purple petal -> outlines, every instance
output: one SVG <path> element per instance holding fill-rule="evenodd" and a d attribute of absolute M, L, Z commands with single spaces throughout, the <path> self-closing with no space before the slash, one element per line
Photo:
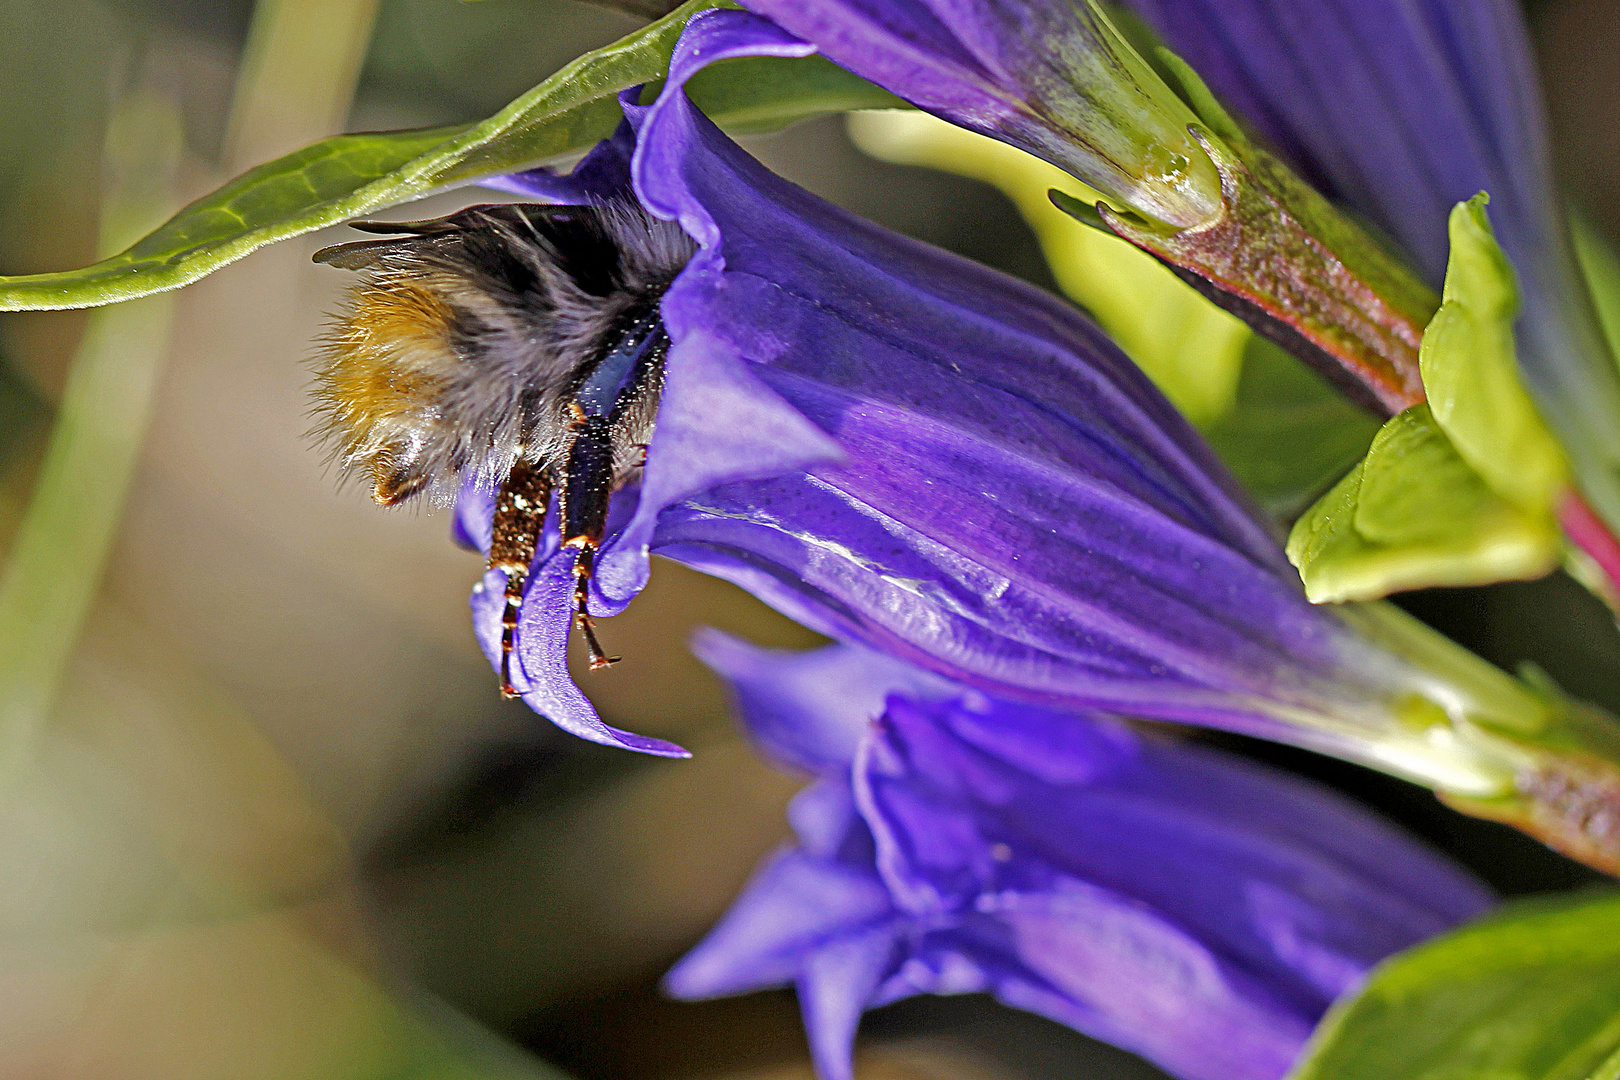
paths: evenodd
<path fill-rule="evenodd" d="M 886 892 L 873 873 L 785 849 L 766 860 L 723 920 L 667 974 L 662 985 L 667 992 L 682 999 L 699 999 L 740 994 L 791 983 L 799 977 L 806 956 L 828 946 L 888 926 L 895 914 Z M 867 1002 L 869 991 L 858 997 L 858 1008 Z"/>
<path fill-rule="evenodd" d="M 847 768 L 837 770 L 836 766 L 831 779 L 807 787 L 792 800 L 787 809 L 787 817 L 798 839 L 800 849 L 814 857 L 867 868 L 873 873 L 874 851 L 870 831 L 859 817 Z"/>
<path fill-rule="evenodd" d="M 605 195 L 630 189 L 630 163 L 635 144 L 634 135 L 627 124 L 621 124 L 613 136 L 599 143 L 566 175 L 559 175 L 549 168 L 540 168 L 502 176 L 489 177 L 479 181 L 480 186 L 561 205 L 588 205 L 602 200 Z"/>
<path fill-rule="evenodd" d="M 1186 228 L 1208 221 L 1220 208 L 1219 180 L 1212 164 L 1190 139 L 1186 128 L 1195 118 L 1090 5 L 1062 0 L 820 0 L 747 0 L 746 6 L 814 44 L 829 59 L 931 113 L 1044 157 L 1148 216 Z"/>
<path fill-rule="evenodd" d="M 1274 731 L 1245 698 L 1357 698 L 1338 687 L 1345 632 L 1332 615 L 1309 607 L 1272 537 L 1183 420 L 1094 326 L 1044 294 L 862 222 L 772 176 L 668 90 L 638 121 L 637 184 L 642 198 L 709 245 L 664 301 L 672 332 L 703 332 L 750 362 L 766 385 L 836 439 L 847 460 L 767 480 L 722 485 L 661 514 L 654 542 L 669 554 L 740 582 L 799 619 L 981 686 L 1162 717 Z M 741 32 L 760 23 L 728 12 L 693 24 Z M 1279 670 L 1299 676 L 1299 686 L 1279 685 Z"/>
<path fill-rule="evenodd" d="M 694 138 L 695 113 L 682 91 L 686 80 L 711 62 L 744 55 L 806 56 L 815 50 L 772 25 L 741 12 L 716 10 L 694 16 L 677 44 L 659 101 L 647 108 L 625 105 L 630 126 L 639 134 L 632 165 L 637 194 L 652 213 L 678 222 L 701 248 L 661 300 L 660 311 L 674 344 L 668 359 L 657 424 L 647 454 L 638 512 L 624 532 L 605 548 L 597 587 L 607 600 L 622 605 L 646 584 L 647 548 L 660 511 L 683 498 L 722 483 L 792 472 L 844 456 L 836 443 L 755 376 L 730 342 L 712 333 L 705 316 L 723 282 L 724 259 L 718 250 L 719 232 L 708 210 L 674 179 L 688 173 L 701 174 L 715 163 L 686 151 Z"/>
<path fill-rule="evenodd" d="M 797 983 L 798 995 L 817 1075 L 823 1080 L 853 1080 L 852 1051 L 860 1017 L 895 963 L 896 934 L 890 927 L 881 927 L 835 940 L 805 956 Z"/>
<path fill-rule="evenodd" d="M 782 0 L 755 0 L 748 7 L 811 41 L 832 60 L 883 86 L 904 88 L 896 91 L 920 107 L 942 116 L 969 118 L 977 129 L 996 130 L 1020 118 L 1026 109 L 1013 89 L 1017 81 L 996 56 L 1006 45 L 977 18 L 943 17 L 923 4 L 841 3 L 805 4 Z"/>
<path fill-rule="evenodd" d="M 706 62 L 757 50 L 799 56 L 806 46 L 747 13 L 720 10 L 693 19 L 672 63 L 672 77 L 653 107 L 625 106 L 638 142 L 631 161 L 637 195 L 655 212 L 675 218 L 702 246 L 660 304 L 672 340 L 665 394 L 640 490 L 621 494 L 610 529 L 592 596 L 593 613 L 619 611 L 645 580 L 648 547 L 737 582 L 808 626 L 898 657 L 979 690 L 1055 706 L 1213 725 L 1350 755 L 1367 752 L 1369 729 L 1390 739 L 1391 703 L 1426 686 L 1407 663 L 1360 640 L 1334 611 L 1310 605 L 1269 529 L 1195 433 L 1142 374 L 1089 320 L 1043 292 L 873 226 L 771 175 L 689 105 L 680 82 Z M 568 611 L 557 576 L 551 592 L 532 592 L 518 638 L 532 703 L 600 740 L 608 730 L 566 678 L 561 659 Z M 829 753 L 781 744 L 783 756 Z"/>
<path fill-rule="evenodd" d="M 690 266 L 662 302 L 667 325 L 675 342 L 668 361 L 657 424 L 648 450 L 636 515 L 622 532 L 605 547 L 596 586 L 605 598 L 623 605 L 647 583 L 647 547 L 662 509 L 707 488 L 740 479 L 770 476 L 843 457 L 838 445 L 761 381 L 728 344 L 700 328 L 684 325 L 680 317 L 683 291 L 691 284 Z"/>
<path fill-rule="evenodd" d="M 1047 1012 L 1089 1034 L 1142 1055 L 1185 1080 L 1278 1080 L 1295 1061 L 1312 1027 L 1314 1016 L 1275 999 L 1261 981 L 1215 956 L 1196 939 L 1131 899 L 1075 881 L 1066 881 L 1041 896 L 1012 893 L 986 899 L 980 910 L 993 913 L 1014 933 L 1014 947 L 1026 966 L 1022 978 L 1008 979 L 996 992 L 1010 1003 Z M 1056 992 L 1051 1000 L 1018 993 L 1034 981 L 1036 975 Z"/>
<path fill-rule="evenodd" d="M 958 705 L 895 701 L 856 778 L 857 799 L 877 841 L 878 864 L 901 906 L 917 907 L 919 896 L 942 908 L 960 908 L 981 894 L 1051 888 L 1052 874 L 1090 882 L 1153 908 L 1232 963 L 1262 977 L 1279 992 L 1318 1012 L 1380 959 L 1484 910 L 1490 893 L 1452 865 L 1337 797 L 1306 783 L 1209 751 L 1166 742 L 1142 741 L 1134 754 L 1122 745 L 1123 728 L 1099 740 L 1064 740 L 1059 733 L 1086 721 L 1000 703 L 982 714 Z M 1084 780 L 1054 784 L 991 752 L 1012 728 L 1023 728 L 1030 744 L 1046 744 L 1049 757 L 1076 755 L 1075 775 L 1094 769 Z"/>
<path fill-rule="evenodd" d="M 794 800 L 793 815 L 802 846 L 770 864 L 689 964 L 710 974 L 685 992 L 721 992 L 796 981 L 822 1076 L 844 1076 L 859 1012 L 911 995 L 989 991 L 1010 1005 L 1034 1011 L 1138 1053 L 1190 1080 L 1276 1080 L 1286 1072 L 1326 1007 L 1384 958 L 1481 911 L 1491 899 L 1466 873 L 1326 790 L 1216 752 L 1137 736 L 1126 726 L 961 694 L 920 700 L 892 696 L 881 723 L 868 728 L 852 771 L 840 761 L 827 760 L 824 779 Z M 813 678 L 797 678 L 764 695 L 739 694 L 749 727 L 767 732 L 792 714 L 837 723 L 820 713 L 837 703 Z M 751 680 L 765 681 L 784 661 L 745 653 L 735 664 Z M 830 666 L 839 650 L 822 650 L 813 661 Z"/>
<path fill-rule="evenodd" d="M 457 495 L 452 517 L 451 530 L 452 538 L 459 546 L 488 555 L 490 545 L 495 504 L 495 494 L 473 481 L 468 481 Z"/>
<path fill-rule="evenodd" d="M 618 746 L 660 756 L 689 757 L 689 753 L 673 743 L 616 729 L 601 721 L 593 707 L 570 678 L 565 662 L 573 606 L 575 549 L 563 549 L 543 558 L 528 580 L 519 617 L 515 650 L 512 660 L 512 680 L 527 705 L 559 727 L 579 737 L 605 745 Z M 490 570 L 472 595 L 475 634 L 493 667 L 500 666 L 501 614 L 504 607 L 504 574 Z"/>
<path fill-rule="evenodd" d="M 693 653 L 730 682 L 738 714 L 744 718 L 752 739 L 769 757 L 812 773 L 828 773 L 853 762 L 857 745 L 871 722 L 882 714 L 888 694 L 900 691 L 919 698 L 955 696 L 961 689 L 881 653 L 855 647 L 835 646 L 809 651 L 766 650 L 714 630 L 703 631 L 693 640 Z"/>

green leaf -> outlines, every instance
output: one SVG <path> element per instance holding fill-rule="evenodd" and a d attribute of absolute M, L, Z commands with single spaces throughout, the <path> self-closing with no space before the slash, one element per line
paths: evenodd
<path fill-rule="evenodd" d="M 1620 1075 L 1620 894 L 1606 891 L 1537 899 L 1510 904 L 1491 917 L 1399 955 L 1376 970 L 1360 994 L 1332 1010 L 1289 1080 L 1611 1080 Z"/>
<path fill-rule="evenodd" d="M 687 92 L 697 106 L 732 135 L 773 132 L 800 120 L 826 114 L 878 109 L 912 109 L 905 101 L 831 63 L 819 54 L 802 58 L 750 57 L 721 61 L 699 72 L 687 83 Z"/>
<path fill-rule="evenodd" d="M 1380 426 L 1378 419 L 1352 404 L 1296 358 L 1263 337 L 1250 336 L 1244 354 L 1233 408 L 1203 427 L 1203 433 L 1219 457 L 1276 520 L 1292 521 L 1312 501 L 1363 457 Z"/>
<path fill-rule="evenodd" d="M 1014 203 L 1035 233 L 1060 288 L 1088 311 L 1194 424 L 1210 423 L 1231 409 L 1250 331 L 1240 321 L 1213 305 L 1148 254 L 1111 233 L 1081 225 L 1053 204 L 1055 198 L 1087 209 L 1101 197 L 1058 168 L 1015 148 L 918 112 L 855 115 L 849 120 L 852 137 L 865 152 L 886 161 L 931 167 L 987 182 L 1001 191 Z"/>
<path fill-rule="evenodd" d="M 1569 485 L 1569 470 L 1562 449 L 1542 419 L 1519 378 L 1513 338 L 1513 320 L 1519 305 L 1513 270 L 1495 240 L 1485 209 L 1489 197 L 1483 192 L 1453 208 L 1449 222 L 1451 249 L 1441 308 L 1425 330 L 1419 362 L 1427 398 L 1435 416 L 1458 452 L 1496 492 L 1532 513 L 1546 511 Z"/>
<path fill-rule="evenodd" d="M 365 189 L 367 180 L 399 169 L 460 130 L 452 128 L 429 131 L 348 135 L 328 139 L 247 172 L 219 190 L 196 201 L 124 252 L 79 270 L 0 278 L 0 311 L 94 306 L 138 297 L 182 286 L 264 245 L 344 219 L 385 204 Z"/>
<path fill-rule="evenodd" d="M 615 96 L 624 88 L 661 79 L 685 20 L 700 10 L 730 4 L 711 0 L 691 0 L 670 15 L 573 62 L 487 120 L 476 124 L 431 130 L 335 136 L 258 167 L 195 202 L 126 251 L 81 270 L 0 278 L 0 310 L 89 307 L 181 287 L 260 247 L 486 176 L 515 170 L 582 151 L 612 132 L 622 115 Z M 899 106 L 892 96 L 814 56 L 801 59 L 762 57 L 730 61 L 700 73 L 688 86 L 694 101 L 719 123 L 751 131 L 767 130 L 822 111 Z"/>
<path fill-rule="evenodd" d="M 1528 512 L 1494 492 L 1460 454 L 1425 405 L 1415 406 L 1390 419 L 1377 433 L 1365 458 L 1294 524 L 1286 551 L 1299 570 L 1309 598 L 1315 603 L 1376 599 L 1395 591 L 1441 585 L 1469 585 L 1544 575 L 1556 566 L 1561 549 L 1560 534 L 1550 515 Z"/>

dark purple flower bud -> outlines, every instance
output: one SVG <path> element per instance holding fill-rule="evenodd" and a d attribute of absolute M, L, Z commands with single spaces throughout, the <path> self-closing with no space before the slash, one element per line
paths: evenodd
<path fill-rule="evenodd" d="M 1219 213 L 1222 183 L 1213 163 L 1188 129 L 1198 118 L 1160 79 L 1090 0 L 1038 3 L 974 0 L 968 4 L 894 3 L 887 0 L 840 0 L 832 3 L 762 0 L 746 5 L 814 44 L 829 58 L 928 111 L 1051 160 L 1094 187 L 1115 196 L 1149 220 L 1183 228 L 1206 224 Z"/>
<path fill-rule="evenodd" d="M 712 997 L 783 984 L 796 985 L 822 1080 L 848 1080 L 851 1047 L 861 1011 L 916 994 L 984 992 L 1140 1054 L 1186 1080 L 1274 1080 L 1287 1070 L 1325 1008 L 1383 958 L 1483 911 L 1491 897 L 1466 873 L 1346 801 L 1312 785 L 1217 752 L 1138 735 L 1122 724 L 1003 703 L 936 680 L 883 656 L 844 646 L 800 655 L 766 652 L 713 633 L 699 641 L 699 654 L 733 682 L 744 721 L 769 754 L 822 777 L 789 810 L 799 841 L 767 862 L 724 921 L 670 973 L 666 986 L 679 997 Z"/>

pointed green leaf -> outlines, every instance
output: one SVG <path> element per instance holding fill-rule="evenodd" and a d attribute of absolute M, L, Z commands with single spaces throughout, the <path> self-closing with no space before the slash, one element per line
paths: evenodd
<path fill-rule="evenodd" d="M 346 219 L 385 204 L 366 189 L 368 181 L 397 171 L 463 129 L 449 128 L 424 131 L 336 136 L 251 170 L 217 191 L 194 202 L 124 252 L 79 270 L 0 278 L 0 310 L 26 310 L 94 306 L 138 297 L 182 286 L 266 244 Z"/>
<path fill-rule="evenodd" d="M 1460 455 L 1425 404 L 1401 412 L 1380 429 L 1363 461 L 1294 523 L 1287 546 L 1288 557 L 1299 569 L 1309 598 L 1317 603 L 1375 599 L 1400 590 L 1441 585 L 1467 585 L 1541 576 L 1555 567 L 1561 549 L 1559 532 L 1550 515 L 1527 512 L 1496 493 Z"/>
<path fill-rule="evenodd" d="M 1360 994 L 1332 1010 L 1289 1080 L 1611 1080 L 1620 1075 L 1620 893 L 1602 891 L 1510 903 L 1493 916 L 1397 956 L 1376 970 Z"/>
<path fill-rule="evenodd" d="M 1568 485 L 1568 466 L 1563 453 L 1519 379 L 1513 336 L 1513 320 L 1519 304 L 1513 270 L 1496 242 L 1485 209 L 1488 197 L 1482 193 L 1453 208 L 1449 222 L 1451 250 L 1441 307 L 1425 331 L 1419 359 L 1424 385 L 1433 414 L 1459 453 L 1495 491 L 1530 512 L 1546 512 Z"/>
<path fill-rule="evenodd" d="M 1512 330 L 1518 299 L 1512 269 L 1496 243 L 1485 212 L 1485 194 L 1455 206 L 1449 221 L 1451 248 L 1442 306 L 1425 330 L 1419 359 L 1428 403 L 1403 411 L 1380 430 L 1362 464 L 1295 524 L 1287 547 L 1313 601 L 1375 599 L 1400 590 L 1442 585 L 1468 585 L 1534 577 L 1552 571 L 1562 550 L 1554 508 L 1569 482 L 1567 461 L 1519 380 Z"/>
<path fill-rule="evenodd" d="M 262 246 L 484 177 L 583 151 L 612 132 L 622 115 L 615 96 L 622 89 L 662 79 L 673 46 L 688 18 L 700 10 L 730 4 L 713 0 L 690 0 L 676 11 L 605 48 L 583 55 L 483 123 L 432 130 L 344 135 L 328 139 L 253 169 L 191 205 L 124 252 L 80 270 L 0 278 L 0 311 L 97 306 L 183 286 Z M 815 56 L 800 59 L 761 57 L 729 61 L 702 72 L 688 85 L 694 101 L 718 122 L 750 131 L 767 130 L 819 112 L 898 106 L 897 99 Z"/>

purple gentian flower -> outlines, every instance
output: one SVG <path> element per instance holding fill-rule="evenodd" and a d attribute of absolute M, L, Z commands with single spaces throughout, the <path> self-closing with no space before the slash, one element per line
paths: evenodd
<path fill-rule="evenodd" d="M 1478 723 L 1537 724 L 1544 707 L 1501 674 L 1441 640 L 1422 636 L 1424 667 L 1367 638 L 1349 619 L 1378 621 L 1382 631 L 1423 635 L 1395 614 L 1313 607 L 1265 522 L 1183 418 L 1094 324 L 1047 293 L 871 225 L 770 174 L 691 107 L 679 87 L 703 63 L 742 53 L 809 48 L 749 13 L 716 11 L 692 19 L 656 106 L 627 109 L 638 131 L 629 168 L 636 195 L 653 214 L 678 221 L 701 248 L 661 301 L 672 341 L 664 395 L 640 488 L 627 491 L 605 542 L 591 601 L 597 615 L 620 611 L 644 583 L 649 549 L 738 583 L 797 620 L 843 640 L 861 642 L 978 689 L 1056 707 L 1211 725 L 1317 748 L 1469 796 L 1505 793 L 1517 764 L 1475 737 Z M 535 710 L 583 737 L 666 754 L 678 749 L 606 728 L 564 669 L 572 562 L 552 541 L 533 572 L 518 626 L 514 680 Z M 492 657 L 500 647 L 501 583 L 495 573 L 475 597 L 475 626 Z M 629 136 L 603 148 L 565 184 L 592 184 L 623 171 Z M 487 499 L 462 500 L 468 535 L 487 536 Z M 542 175 L 509 181 L 555 197 L 559 181 Z"/>
<path fill-rule="evenodd" d="M 1447 219 L 1452 206 L 1482 190 L 1489 192 L 1491 224 L 1520 281 L 1522 306 L 1517 328 L 1519 363 L 1527 382 L 1573 457 L 1581 488 L 1613 528 L 1620 526 L 1620 381 L 1571 253 L 1562 202 L 1552 174 L 1540 90 L 1522 12 L 1515 0 L 1363 0 L 1328 5 L 1314 0 L 1124 0 L 1191 64 L 1226 103 L 1322 191 L 1354 208 L 1401 244 L 1432 284 L 1439 285 L 1448 262 Z M 1620 573 L 1608 539 L 1574 499 L 1562 512 L 1566 530 L 1613 574 Z"/>
<path fill-rule="evenodd" d="M 1491 897 L 1466 873 L 1337 796 L 1306 782 L 1219 753 L 1137 734 L 1121 723 L 1087 719 L 986 699 L 865 650 L 837 646 L 807 654 L 771 654 L 711 633 L 699 641 L 699 655 L 732 680 L 745 724 L 772 757 L 821 777 L 789 809 L 799 841 L 767 861 L 730 913 L 669 975 L 665 986 L 678 997 L 711 997 L 795 984 L 822 1080 L 849 1080 L 851 1046 L 862 1011 L 916 994 L 984 992 L 1145 1056 L 1186 1080 L 1275 1080 L 1287 1071 L 1322 1012 L 1381 959 L 1482 912 Z"/>

